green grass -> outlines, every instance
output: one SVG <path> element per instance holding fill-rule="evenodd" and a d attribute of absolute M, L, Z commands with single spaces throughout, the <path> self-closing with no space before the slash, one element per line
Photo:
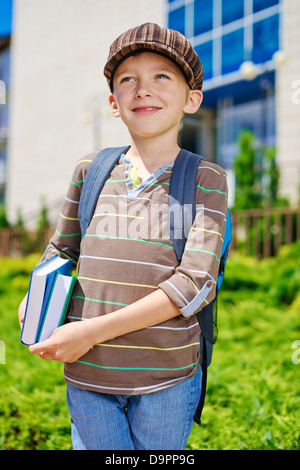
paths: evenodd
<path fill-rule="evenodd" d="M 292 356 L 296 351 L 292 347 L 293 342 L 300 339 L 300 270 L 298 261 L 300 257 L 300 243 L 283 248 L 278 258 L 260 261 L 233 254 L 229 260 L 219 305 L 219 337 L 214 349 L 213 360 L 208 372 L 208 386 L 201 427 L 195 424 L 187 446 L 189 450 L 208 449 L 267 449 L 300 449 L 300 364 L 293 363 Z M 22 260 L 0 259 L 0 339 L 5 348 L 5 356 L 2 351 L 1 358 L 5 357 L 5 364 L 0 364 L 0 449 L 12 449 L 16 450 L 35 449 L 42 450 L 71 449 L 69 417 L 65 397 L 66 389 L 62 373 L 62 364 L 49 361 L 43 361 L 38 357 L 30 355 L 26 347 L 20 344 L 19 338 L 20 334 L 17 316 L 17 308 L 27 289 L 30 271 L 38 259 L 38 255 L 32 255 Z M 295 357 L 300 359 L 300 353 Z"/>
<path fill-rule="evenodd" d="M 28 348 L 20 343 L 20 331 L 17 316 L 18 306 L 27 290 L 30 270 L 38 260 L 38 256 L 31 256 L 23 260 L 1 259 L 0 264 L 0 338 L 5 343 L 5 364 L 0 364 L 0 449 L 28 450 L 33 449 L 42 450 L 71 449 L 70 426 L 65 396 L 66 392 L 61 363 L 39 360 L 40 358 L 29 353 Z"/>

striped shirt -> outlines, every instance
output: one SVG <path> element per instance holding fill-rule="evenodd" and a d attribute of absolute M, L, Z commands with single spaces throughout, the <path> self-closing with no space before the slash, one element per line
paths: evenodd
<path fill-rule="evenodd" d="M 128 158 L 123 155 L 107 180 L 99 197 L 91 223 L 82 241 L 78 216 L 78 207 L 82 185 L 89 165 L 96 154 L 90 154 L 77 163 L 60 215 L 56 231 L 53 235 L 46 251 L 45 260 L 57 252 L 73 258 L 77 263 L 78 282 L 73 293 L 68 315 L 68 321 L 82 321 L 112 312 L 132 303 L 158 289 L 162 289 L 180 310 L 182 315 L 154 326 L 124 335 L 95 346 L 75 363 L 65 364 L 65 380 L 80 388 L 107 393 L 128 394 L 146 393 L 167 387 L 193 375 L 199 363 L 199 324 L 194 314 L 213 299 L 214 295 L 224 231 L 227 206 L 227 189 L 226 174 L 219 166 L 204 161 L 199 165 L 196 184 L 196 216 L 188 237 L 182 260 L 179 266 L 168 230 L 168 198 L 172 165 L 164 165 L 141 184 Z"/>

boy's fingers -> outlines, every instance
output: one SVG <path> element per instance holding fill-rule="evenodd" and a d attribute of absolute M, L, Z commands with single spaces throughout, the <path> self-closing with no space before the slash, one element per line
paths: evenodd
<path fill-rule="evenodd" d="M 51 338 L 50 338 L 38 343 L 34 344 L 30 346 L 29 347 L 29 352 L 33 354 L 38 355 L 43 359 L 55 360 L 59 360 L 55 351 L 53 348 L 53 344 L 52 343 Z"/>
<path fill-rule="evenodd" d="M 46 351 L 39 353 L 39 356 L 43 359 L 52 359 L 52 356 Z"/>
<path fill-rule="evenodd" d="M 30 346 L 29 347 L 29 352 L 33 354 L 41 354 L 47 352 L 47 347 L 48 343 L 47 340 L 46 340 L 39 343 L 34 344 Z"/>

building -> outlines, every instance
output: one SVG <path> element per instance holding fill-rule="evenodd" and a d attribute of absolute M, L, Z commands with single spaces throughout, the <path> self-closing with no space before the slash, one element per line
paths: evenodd
<path fill-rule="evenodd" d="M 192 42 L 204 65 L 204 102 L 198 118 L 186 120 L 184 144 L 216 161 L 228 171 L 231 188 L 231 203 L 233 198 L 234 182 L 232 171 L 234 158 L 237 153 L 236 142 L 242 128 L 246 128 L 255 134 L 258 145 L 277 146 L 277 162 L 281 171 L 280 190 L 281 194 L 288 197 L 293 204 L 298 203 L 299 196 L 300 174 L 299 132 L 300 128 L 300 93 L 296 92 L 300 84 L 300 36 L 298 26 L 300 19 L 298 0 L 214 0 L 205 2 L 201 0 L 169 0 L 168 5 L 168 25 L 187 35 Z"/>
<path fill-rule="evenodd" d="M 0 25 L 0 205 L 4 203 L 5 197 L 5 191 L 7 176 L 6 172 L 7 154 L 8 126 L 9 92 L 10 88 L 10 82 L 9 77 L 10 73 L 10 44 L 11 28 L 12 6 L 12 0 L 6 0 L 1 4 Z"/>
<path fill-rule="evenodd" d="M 254 132 L 258 140 L 278 147 L 277 159 L 281 170 L 281 193 L 297 204 L 300 167 L 299 155 L 300 141 L 300 40 L 300 13 L 297 0 L 142 0 L 63 0 L 14 0 L 13 29 L 11 45 L 11 67 L 9 113 L 8 170 L 6 196 L 10 219 L 14 220 L 18 207 L 26 215 L 33 217 L 39 210 L 42 197 L 57 211 L 70 180 L 73 166 L 83 155 L 106 146 L 128 144 L 128 133 L 122 122 L 110 116 L 108 105 L 108 87 L 102 72 L 109 46 L 115 37 L 128 28 L 150 21 L 179 30 L 189 38 L 198 52 L 204 66 L 204 101 L 198 115 L 184 119 L 180 137 L 182 145 L 201 154 L 223 166 L 228 171 L 231 203 L 234 194 L 233 160 L 236 153 L 236 140 L 242 127 L 246 127 Z"/>

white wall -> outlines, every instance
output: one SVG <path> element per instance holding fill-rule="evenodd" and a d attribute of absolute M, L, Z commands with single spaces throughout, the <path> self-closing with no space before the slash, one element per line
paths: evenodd
<path fill-rule="evenodd" d="M 165 21 L 164 0 L 15 0 L 14 23 L 14 31 L 12 39 L 12 57 L 8 165 L 8 190 L 7 197 L 9 218 L 13 220 L 16 216 L 17 207 L 21 207 L 24 215 L 29 212 L 39 210 L 41 196 L 45 197 L 48 202 L 52 202 L 63 197 L 69 183 L 74 163 L 84 155 L 105 146 L 128 144 L 127 130 L 120 120 L 109 117 L 107 99 L 109 90 L 103 74 L 103 68 L 107 58 L 111 42 L 120 34 L 129 28 L 148 21 L 156 22 L 164 26 Z"/>
<path fill-rule="evenodd" d="M 283 13 L 282 17 L 283 35 L 281 48 L 282 52 L 278 57 L 278 62 L 276 74 L 276 99 L 277 121 L 277 149 L 278 147 L 277 160 L 281 171 L 280 191 L 283 196 L 288 196 L 293 204 L 297 204 L 299 200 L 300 174 L 300 46 L 299 33 L 300 17 L 299 0 L 283 0 Z"/>

